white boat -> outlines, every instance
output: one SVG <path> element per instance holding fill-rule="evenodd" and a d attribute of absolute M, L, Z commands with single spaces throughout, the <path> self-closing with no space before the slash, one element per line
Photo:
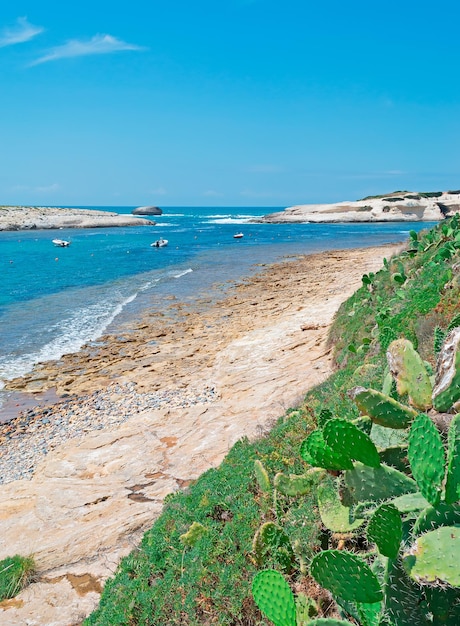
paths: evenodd
<path fill-rule="evenodd" d="M 158 240 L 157 240 L 151 244 L 151 247 L 158 247 L 156 248 L 164 247 L 168 245 L 168 240 L 162 238 Z"/>
<path fill-rule="evenodd" d="M 243 238 L 244 236 L 244 234 L 240 232 L 241 233 L 237 233 L 233 235 L 233 238 L 238 239 Z"/>
<path fill-rule="evenodd" d="M 52 242 L 55 246 L 60 247 L 67 247 L 69 246 L 71 242 L 66 240 L 58 239 L 53 239 Z"/>

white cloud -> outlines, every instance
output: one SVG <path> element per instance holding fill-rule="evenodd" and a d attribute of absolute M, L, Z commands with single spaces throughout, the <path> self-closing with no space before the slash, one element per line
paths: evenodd
<path fill-rule="evenodd" d="M 53 183 L 53 184 L 46 186 L 39 186 L 34 189 L 35 192 L 42 193 L 52 193 L 57 191 L 60 189 L 60 185 L 57 183 Z"/>
<path fill-rule="evenodd" d="M 167 190 L 163 187 L 159 187 L 150 191 L 150 194 L 157 195 L 165 195 L 167 194 Z"/>
<path fill-rule="evenodd" d="M 221 193 L 214 190 L 208 190 L 204 192 L 203 195 L 207 197 L 223 197 L 224 194 Z"/>
<path fill-rule="evenodd" d="M 31 65 L 36 65 L 64 58 L 68 58 L 101 54 L 108 54 L 120 51 L 135 51 L 146 50 L 143 47 L 127 43 L 112 36 L 107 34 L 97 34 L 89 40 L 71 40 L 61 46 L 57 46 L 51 49 L 43 56 L 31 63 Z"/>
<path fill-rule="evenodd" d="M 0 33 L 0 47 L 4 47 L 15 44 L 27 42 L 37 35 L 44 31 L 44 28 L 31 24 L 28 22 L 26 17 L 21 17 L 17 19 L 17 24 L 13 27 L 3 29 Z"/>
<path fill-rule="evenodd" d="M 258 192 L 250 190 L 244 190 L 240 192 L 241 197 L 242 196 L 252 198 L 271 198 L 275 197 L 273 193 L 269 192 Z"/>
<path fill-rule="evenodd" d="M 338 178 L 346 180 L 354 180 L 352 179 L 361 180 L 370 180 L 383 179 L 397 177 L 406 175 L 407 173 L 403 171 L 399 170 L 387 170 L 389 171 L 375 172 L 362 173 L 350 174 L 343 174 L 338 176 Z"/>

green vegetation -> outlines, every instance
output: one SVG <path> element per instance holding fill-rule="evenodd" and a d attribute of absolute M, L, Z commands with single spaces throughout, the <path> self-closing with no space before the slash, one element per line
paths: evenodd
<path fill-rule="evenodd" d="M 30 581 L 33 575 L 35 567 L 33 558 L 16 555 L 0 561 L 0 601 L 11 598 L 18 594 Z"/>
<path fill-rule="evenodd" d="M 460 262 L 460 217 L 455 217 L 422 234 L 411 232 L 406 250 L 376 273 L 363 276 L 362 287 L 339 309 L 330 337 L 337 366 L 337 373 L 307 394 L 301 407 L 283 416 L 268 435 L 253 443 L 243 440 L 234 446 L 219 468 L 208 471 L 185 492 L 168 497 L 163 512 L 136 551 L 122 561 L 117 575 L 107 583 L 98 610 L 85 621 L 86 626 L 218 624 L 222 626 L 309 626 L 324 625 L 399 626 L 458 625 L 460 621 L 460 579 L 458 567 L 460 548 L 460 416 L 455 416 L 460 400 Z"/>

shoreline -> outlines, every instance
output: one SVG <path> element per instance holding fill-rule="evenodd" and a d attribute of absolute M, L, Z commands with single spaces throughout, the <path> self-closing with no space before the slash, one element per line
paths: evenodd
<path fill-rule="evenodd" d="M 32 206 L 0 206 L 0 231 L 45 230 L 88 228 L 100 228 L 130 226 L 150 226 L 155 225 L 154 221 L 144 218 L 131 215 L 124 215 L 112 212 L 89 209 L 78 209 Z"/>
<path fill-rule="evenodd" d="M 261 436 L 288 408 L 298 406 L 308 389 L 324 381 L 332 372 L 332 356 L 326 342 L 329 327 L 340 304 L 361 285 L 361 275 L 381 268 L 383 259 L 402 249 L 404 244 L 389 244 L 378 247 L 322 252 L 270 265 L 225 290 L 220 300 L 200 298 L 194 303 L 171 303 L 166 312 L 147 315 L 134 327 L 111 338 L 98 350 L 72 356 L 58 367 L 47 366 L 48 379 L 76 395 L 31 422 L 32 426 L 5 444 L 17 453 L 10 463 L 14 468 L 23 459 L 27 478 L 0 485 L 1 525 L 0 558 L 16 553 L 35 555 L 39 578 L 14 600 L 22 606 L 0 607 L 0 614 L 22 626 L 33 618 L 36 625 L 64 626 L 89 614 L 96 606 L 103 583 L 113 572 L 121 558 L 138 545 L 143 533 L 161 513 L 164 498 L 172 492 L 183 488 L 212 466 L 216 467 L 239 438 Z M 43 450 L 51 421 L 56 425 L 58 440 L 45 455 Z M 95 584 L 82 595 L 72 584 L 76 577 L 89 577 Z M 76 437 L 68 437 L 69 424 L 76 425 Z M 57 407 L 65 409 L 65 415 L 58 415 Z M 29 452 L 42 455 L 31 460 Z"/>

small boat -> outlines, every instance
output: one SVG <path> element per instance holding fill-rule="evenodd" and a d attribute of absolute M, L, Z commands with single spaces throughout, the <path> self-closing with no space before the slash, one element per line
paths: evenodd
<path fill-rule="evenodd" d="M 237 233 L 233 235 L 233 238 L 238 239 L 243 238 L 244 236 L 244 234 L 240 232 L 241 233 Z"/>
<path fill-rule="evenodd" d="M 52 242 L 55 246 L 60 247 L 66 247 L 70 246 L 70 241 L 59 239 L 53 239 Z"/>
<path fill-rule="evenodd" d="M 156 248 L 164 247 L 168 245 L 168 240 L 162 238 L 158 240 L 157 240 L 151 244 L 151 247 L 158 247 Z"/>

